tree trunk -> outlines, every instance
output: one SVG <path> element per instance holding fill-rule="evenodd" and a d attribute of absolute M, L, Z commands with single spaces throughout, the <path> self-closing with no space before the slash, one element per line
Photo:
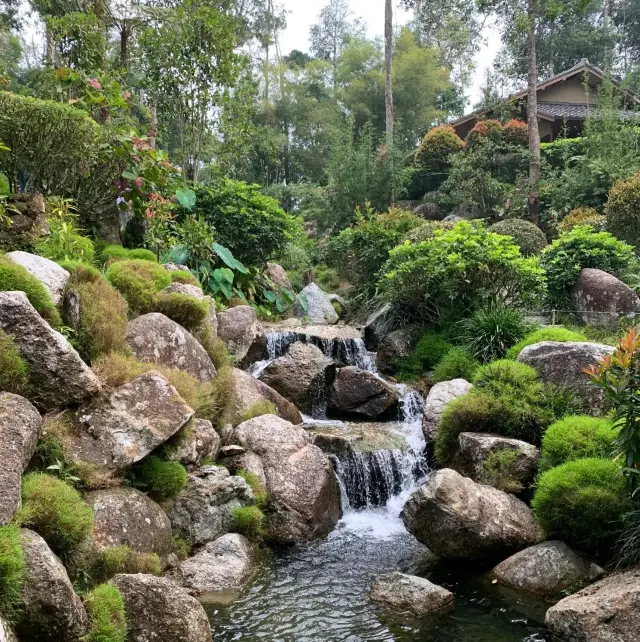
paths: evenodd
<path fill-rule="evenodd" d="M 611 53 L 609 40 L 610 30 L 611 0 L 604 0 L 603 13 L 603 27 L 605 35 L 605 46 L 603 62 L 603 67 L 605 72 L 609 72 L 611 68 Z"/>
<path fill-rule="evenodd" d="M 128 66 L 128 48 L 129 28 L 125 19 L 120 26 L 120 62 L 122 70 L 127 70 Z"/>
<path fill-rule="evenodd" d="M 387 154 L 388 161 L 391 165 L 392 183 L 393 181 L 393 146 L 394 124 L 393 90 L 392 81 L 393 34 L 393 9 L 392 0 L 385 0 L 385 97 L 386 119 L 386 138 Z M 395 196 L 395 190 L 392 184 L 391 201 L 391 205 L 394 206 Z"/>
<path fill-rule="evenodd" d="M 538 186 L 540 178 L 541 165 L 540 139 L 537 114 L 537 95 L 538 73 L 536 43 L 537 21 L 537 0 L 529 0 L 528 9 L 528 94 L 527 116 L 528 122 L 530 159 L 529 168 L 529 210 L 532 221 L 539 225 L 539 209 Z"/>

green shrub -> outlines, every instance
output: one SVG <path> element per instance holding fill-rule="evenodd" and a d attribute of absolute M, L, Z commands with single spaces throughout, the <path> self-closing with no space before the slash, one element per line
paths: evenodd
<path fill-rule="evenodd" d="M 262 194 L 258 185 L 253 185 L 229 179 L 224 179 L 209 187 L 202 187 L 196 191 L 196 206 L 190 211 L 193 216 L 202 216 L 207 223 L 215 229 L 217 243 L 231 250 L 235 258 L 247 266 L 263 266 L 265 262 L 272 258 L 290 241 L 301 234 L 301 226 L 297 219 L 281 209 L 276 200 Z"/>
<path fill-rule="evenodd" d="M 193 285 L 198 287 L 202 287 L 200 281 L 190 272 L 183 270 L 171 270 L 170 273 L 172 282 Z"/>
<path fill-rule="evenodd" d="M 607 229 L 617 238 L 637 247 L 640 243 L 640 172 L 627 179 L 619 181 L 612 186 L 605 209 L 607 217 Z"/>
<path fill-rule="evenodd" d="M 24 268 L 12 261 L 4 255 L 0 255 L 0 291 L 21 291 L 25 293 L 30 302 L 43 318 L 45 318 L 52 325 L 57 327 L 61 323 L 59 314 L 54 304 L 49 292 L 39 280 Z"/>
<path fill-rule="evenodd" d="M 541 470 L 546 470 L 572 460 L 590 458 L 608 458 L 614 454 L 617 431 L 614 428 L 611 421 L 605 418 L 599 418 L 583 415 L 568 416 L 550 425 L 543 438 L 540 466 Z"/>
<path fill-rule="evenodd" d="M 490 303 L 509 301 L 514 308 L 537 304 L 544 293 L 544 279 L 535 259 L 522 257 L 518 248 L 509 238 L 486 231 L 481 223 L 460 222 L 450 231 L 435 230 L 433 237 L 415 245 L 404 244 L 391 251 L 389 261 L 385 264 L 379 286 L 382 298 L 406 314 L 418 318 L 424 323 L 458 315 L 463 316 Z"/>
<path fill-rule="evenodd" d="M 142 248 L 134 249 L 128 249 L 121 246 L 113 244 L 114 245 L 107 245 L 101 249 L 99 255 L 102 263 L 112 262 L 122 260 L 142 260 L 149 261 L 154 263 L 158 262 L 155 253 L 150 250 Z"/>
<path fill-rule="evenodd" d="M 153 262 L 157 262 L 157 258 L 154 252 L 150 250 L 143 248 L 137 248 L 128 250 L 128 259 L 136 259 L 149 261 Z"/>
<path fill-rule="evenodd" d="M 91 573 L 95 581 L 104 582 L 119 574 L 135 574 L 140 573 L 160 576 L 162 572 L 162 565 L 159 556 L 154 553 L 141 553 L 134 550 L 129 545 L 121 545 L 103 549 L 99 554 Z"/>
<path fill-rule="evenodd" d="M 580 207 L 574 209 L 567 214 L 558 225 L 558 232 L 561 234 L 568 232 L 577 226 L 588 225 L 597 232 L 605 231 L 607 218 L 599 213 L 596 209 L 591 207 Z"/>
<path fill-rule="evenodd" d="M 539 227 L 528 221 L 520 219 L 506 219 L 493 225 L 488 228 L 490 232 L 511 237 L 513 241 L 520 249 L 523 256 L 534 256 L 539 254 L 547 245 L 547 240 L 545 235 Z"/>
<path fill-rule="evenodd" d="M 448 125 L 440 125 L 429 130 L 424 137 L 418 150 L 415 155 L 415 164 L 422 170 L 428 173 L 435 173 L 440 174 L 444 172 L 449 168 L 452 156 L 465 148 L 465 144 L 452 127 Z"/>
<path fill-rule="evenodd" d="M 589 553 L 606 553 L 620 530 L 622 517 L 632 507 L 627 485 L 619 464 L 607 459 L 590 458 L 571 461 L 546 471 L 538 479 L 536 492 L 532 504 L 536 517 L 547 538 L 558 538 Z"/>
<path fill-rule="evenodd" d="M 479 362 L 472 357 L 467 350 L 458 347 L 454 347 L 445 354 L 436 365 L 433 379 L 435 383 L 453 380 L 451 379 L 462 378 L 470 381 L 479 366 Z"/>
<path fill-rule="evenodd" d="M 25 564 L 20 539 L 20 528 L 15 525 L 0 526 L 0 615 L 11 623 L 16 619 L 22 601 L 21 594 L 25 576 Z"/>
<path fill-rule="evenodd" d="M 84 283 L 93 282 L 103 278 L 100 270 L 93 266 L 82 261 L 74 260 L 61 260 L 57 263 L 71 274 L 72 274 L 74 283 Z"/>
<path fill-rule="evenodd" d="M 578 226 L 562 235 L 543 251 L 540 258 L 540 264 L 546 276 L 550 302 L 557 305 L 565 305 L 570 295 L 571 290 L 575 285 L 583 268 L 597 268 L 618 277 L 628 266 L 633 256 L 633 247 L 615 238 L 609 232 L 595 232 L 588 226 Z"/>
<path fill-rule="evenodd" d="M 20 351 L 11 337 L 0 330 L 0 391 L 4 391 L 19 395 L 24 394 L 28 390 L 29 376 L 28 368 L 21 356 Z"/>
<path fill-rule="evenodd" d="M 516 494 L 522 492 L 523 488 L 522 484 L 513 474 L 514 466 L 518 457 L 518 452 L 515 450 L 505 450 L 490 451 L 483 463 L 483 468 L 479 478 L 479 482 L 493 487 L 508 493 L 512 493 Z"/>
<path fill-rule="evenodd" d="M 251 539 L 254 539 L 262 536 L 263 530 L 264 515 L 258 506 L 245 506 L 232 509 L 233 525 L 233 530 Z"/>
<path fill-rule="evenodd" d="M 529 326 L 518 311 L 500 305 L 485 309 L 477 310 L 472 316 L 459 322 L 455 327 L 456 339 L 475 358 L 484 363 L 504 358 L 508 349 L 525 336 Z"/>
<path fill-rule="evenodd" d="M 411 375 L 419 376 L 433 369 L 452 348 L 451 344 L 445 340 L 441 334 L 425 333 L 421 338 L 416 345 L 410 356 L 401 360 L 400 365 L 401 372 L 406 376 Z"/>
<path fill-rule="evenodd" d="M 20 524 L 37 532 L 44 538 L 55 553 L 62 556 L 71 552 L 86 537 L 93 527 L 93 510 L 83 502 L 79 492 L 63 481 L 44 473 L 30 473 L 23 478 L 22 489 L 22 507 L 18 512 L 17 519 Z"/>
<path fill-rule="evenodd" d="M 171 293 L 160 293 L 158 296 L 154 306 L 154 310 L 163 314 L 188 330 L 192 330 L 200 326 L 207 317 L 209 312 L 209 304 L 204 300 L 199 300 L 195 297 L 175 292 Z"/>
<path fill-rule="evenodd" d="M 582 342 L 587 341 L 586 337 L 582 334 L 562 327 L 549 327 L 547 328 L 541 328 L 528 334 L 514 345 L 507 351 L 506 357 L 510 359 L 516 359 L 522 350 L 527 346 L 546 341 L 561 342 Z"/>
<path fill-rule="evenodd" d="M 136 478 L 147 491 L 151 497 L 158 501 L 163 501 L 175 497 L 186 486 L 187 480 L 187 474 L 186 470 L 182 464 L 176 461 L 167 461 L 152 455 L 145 460 L 136 470 Z"/>
<path fill-rule="evenodd" d="M 124 600 L 116 586 L 103 584 L 98 586 L 85 596 L 84 603 L 89 622 L 88 631 L 82 641 L 86 642 L 126 642 L 127 629 Z"/>
<path fill-rule="evenodd" d="M 535 369 L 529 365 L 509 360 L 498 360 L 483 366 L 477 370 L 473 380 L 475 388 L 489 394 L 501 395 L 506 394 L 515 396 L 523 394 L 532 389 L 541 390 L 542 386 Z"/>
<path fill-rule="evenodd" d="M 83 111 L 59 102 L 40 100 L 7 92 L 0 92 L 0 140 L 10 149 L 0 152 L 0 171 L 8 177 L 13 192 L 22 191 L 29 193 L 68 194 L 73 191 L 97 156 L 101 133 L 99 126 Z"/>
<path fill-rule="evenodd" d="M 236 474 L 244 479 L 251 488 L 255 497 L 257 506 L 260 507 L 264 506 L 268 499 L 268 493 L 260 481 L 259 477 L 254 473 L 242 469 L 236 472 Z"/>
<path fill-rule="evenodd" d="M 132 312 L 141 314 L 153 311 L 156 304 L 158 292 L 169 285 L 171 281 L 170 273 L 159 264 L 148 261 L 136 259 L 137 260 L 124 260 L 111 264 L 106 273 L 106 278 L 125 298 Z"/>

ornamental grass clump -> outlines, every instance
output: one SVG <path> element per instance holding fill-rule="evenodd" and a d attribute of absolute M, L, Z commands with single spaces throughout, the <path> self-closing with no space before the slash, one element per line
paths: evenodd
<path fill-rule="evenodd" d="M 510 359 L 516 359 L 522 350 L 527 346 L 546 341 L 559 342 L 584 342 L 588 340 L 583 334 L 561 327 L 550 327 L 546 328 L 541 328 L 528 334 L 509 349 L 505 356 Z"/>
<path fill-rule="evenodd" d="M 0 391 L 10 392 L 14 394 L 23 395 L 27 393 L 29 382 L 29 370 L 21 355 L 20 351 L 11 336 L 0 330 Z"/>
<path fill-rule="evenodd" d="M 233 530 L 238 533 L 243 535 L 251 539 L 256 539 L 262 537 L 263 531 L 264 515 L 258 506 L 245 506 L 232 509 L 233 525 Z"/>
<path fill-rule="evenodd" d="M 112 585 L 103 584 L 96 587 L 84 597 L 84 604 L 88 617 L 88 631 L 82 642 L 126 642 L 127 634 L 127 629 L 124 600 L 118 588 Z"/>
<path fill-rule="evenodd" d="M 20 540 L 20 529 L 17 525 L 11 524 L 0 527 L 0 616 L 10 622 L 14 622 L 17 618 L 22 601 L 21 592 L 25 577 L 25 563 Z"/>
<path fill-rule="evenodd" d="M 154 553 L 141 553 L 134 550 L 129 545 L 121 545 L 104 549 L 99 553 L 91 571 L 93 581 L 103 582 L 107 581 L 117 574 L 134 574 L 138 573 L 149 574 L 158 576 L 162 574 L 162 565 L 159 556 Z"/>
<path fill-rule="evenodd" d="M 158 293 L 172 283 L 170 274 L 164 267 L 151 261 L 138 259 L 132 260 L 127 259 L 113 263 L 108 269 L 105 276 L 110 283 L 124 296 L 132 313 L 141 314 L 151 312 L 155 309 Z"/>
<path fill-rule="evenodd" d="M 177 496 L 187 483 L 187 473 L 185 468 L 180 462 L 174 461 L 168 461 L 156 456 L 152 455 L 135 468 L 134 473 L 136 483 L 146 490 L 152 498 L 158 501 L 163 501 Z"/>
<path fill-rule="evenodd" d="M 175 292 L 171 293 L 160 293 L 154 306 L 154 310 L 163 314 L 190 331 L 197 329 L 203 323 L 207 317 L 209 312 L 209 305 L 207 301 L 198 299 L 192 296 L 187 295 L 180 293 Z"/>
<path fill-rule="evenodd" d="M 255 473 L 241 469 L 237 471 L 236 475 L 242 477 L 250 487 L 253 492 L 258 507 L 261 507 L 265 505 L 268 499 L 268 494 L 265 488 L 260 481 L 259 477 Z"/>

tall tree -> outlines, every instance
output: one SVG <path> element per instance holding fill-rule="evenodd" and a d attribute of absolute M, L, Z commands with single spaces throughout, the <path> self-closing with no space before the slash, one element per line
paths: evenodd
<path fill-rule="evenodd" d="M 394 112 L 393 101 L 393 9 L 392 0 L 385 0 L 385 102 L 386 124 L 386 142 L 389 152 L 393 147 Z"/>
<path fill-rule="evenodd" d="M 536 49 L 539 0 L 528 0 L 527 14 L 528 22 L 527 28 L 528 32 L 527 46 L 528 68 L 528 91 L 527 114 L 529 137 L 529 151 L 530 155 L 529 168 L 529 207 L 530 215 L 535 223 L 539 223 L 539 207 L 538 187 L 541 171 L 541 160 L 540 139 L 537 114 L 538 110 L 537 92 L 538 78 L 537 48 Z"/>

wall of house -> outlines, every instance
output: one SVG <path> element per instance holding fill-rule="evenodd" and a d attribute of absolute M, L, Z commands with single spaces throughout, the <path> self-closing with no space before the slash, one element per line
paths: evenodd
<path fill-rule="evenodd" d="M 596 103 L 596 93 L 592 87 L 589 87 L 589 93 L 585 92 L 585 88 L 583 85 L 583 79 L 579 77 L 575 77 L 565 81 L 559 82 L 544 90 L 538 90 L 538 102 L 592 104 Z"/>

